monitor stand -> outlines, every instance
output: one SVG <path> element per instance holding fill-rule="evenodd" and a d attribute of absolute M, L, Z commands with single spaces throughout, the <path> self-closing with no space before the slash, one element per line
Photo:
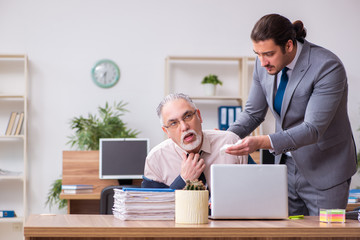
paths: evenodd
<path fill-rule="evenodd" d="M 119 182 L 120 187 L 135 188 L 140 188 L 140 186 L 136 185 L 133 184 L 133 180 L 131 179 L 118 179 L 118 184 Z"/>

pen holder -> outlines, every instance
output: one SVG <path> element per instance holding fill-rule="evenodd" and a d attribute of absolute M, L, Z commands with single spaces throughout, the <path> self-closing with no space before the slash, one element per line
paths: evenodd
<path fill-rule="evenodd" d="M 208 204 L 209 194 L 208 190 L 196 190 L 192 191 L 186 190 L 175 190 L 175 223 L 195 224 L 199 224 L 208 223 Z"/>

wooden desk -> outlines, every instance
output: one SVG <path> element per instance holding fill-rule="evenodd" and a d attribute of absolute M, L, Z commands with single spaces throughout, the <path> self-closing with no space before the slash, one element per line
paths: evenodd
<path fill-rule="evenodd" d="M 359 207 L 360 207 L 360 203 L 348 203 L 346 209 L 346 211 L 351 211 L 356 208 Z"/>
<path fill-rule="evenodd" d="M 319 222 L 319 217 L 306 217 L 302 220 L 221 220 L 211 221 L 207 224 L 194 225 L 192 224 L 177 224 L 173 221 L 124 221 L 117 219 L 112 215 L 56 215 L 52 216 L 30 215 L 24 226 L 24 235 L 27 240 L 38 240 L 43 239 L 52 240 L 78 239 L 95 240 L 108 239 L 106 240 L 125 239 L 172 239 L 205 239 L 209 240 L 240 239 L 283 239 L 345 239 L 350 240 L 360 239 L 360 223 L 356 220 L 347 220 L 345 224 L 337 223 L 328 224 Z"/>
<path fill-rule="evenodd" d="M 68 199 L 68 214 L 99 214 L 100 210 L 100 197 L 102 189 L 108 186 L 114 185 L 118 185 L 118 180 L 103 179 L 99 179 L 99 151 L 63 151 L 63 165 L 62 184 L 66 185 L 77 184 L 91 184 L 95 187 L 92 193 L 78 194 L 68 194 L 60 193 L 60 199 Z M 133 184 L 137 185 L 141 185 L 141 180 L 133 180 Z"/>

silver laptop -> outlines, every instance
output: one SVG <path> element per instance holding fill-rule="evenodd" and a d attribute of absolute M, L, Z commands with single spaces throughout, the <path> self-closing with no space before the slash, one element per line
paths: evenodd
<path fill-rule="evenodd" d="M 282 219 L 288 217 L 288 196 L 287 173 L 287 169 L 286 165 L 257 165 L 219 164 L 215 164 L 211 166 L 211 214 L 210 218 L 215 219 Z"/>

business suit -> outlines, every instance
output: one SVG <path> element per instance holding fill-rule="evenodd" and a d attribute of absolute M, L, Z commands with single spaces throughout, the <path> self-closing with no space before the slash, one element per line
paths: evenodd
<path fill-rule="evenodd" d="M 264 119 L 269 106 L 276 120 L 276 132 L 270 135 L 275 156 L 275 163 L 279 163 L 282 153 L 290 152 L 298 168 L 309 183 L 316 188 L 322 190 L 331 188 L 349 179 L 356 171 L 356 152 L 347 111 L 347 102 L 348 88 L 345 70 L 340 60 L 331 52 L 304 40 L 302 49 L 286 88 L 280 115 L 274 110 L 273 105 L 277 87 L 276 76 L 269 75 L 257 58 L 254 68 L 253 81 L 245 108 L 239 119 L 229 129 L 243 138 L 256 128 Z"/>

